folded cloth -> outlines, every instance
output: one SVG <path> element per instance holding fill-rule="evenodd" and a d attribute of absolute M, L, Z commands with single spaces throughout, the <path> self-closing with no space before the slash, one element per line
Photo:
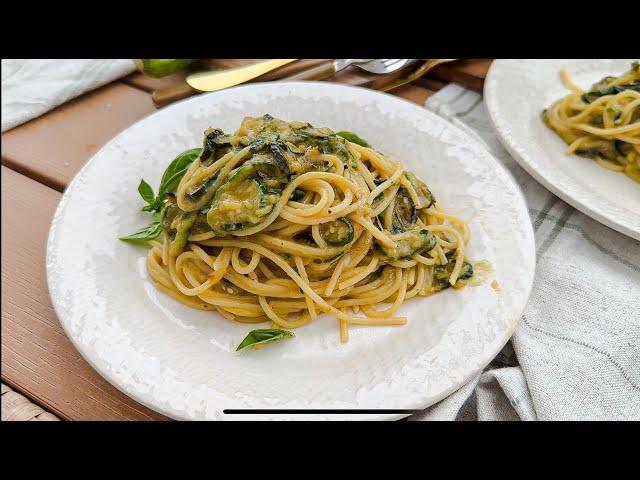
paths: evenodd
<path fill-rule="evenodd" d="M 131 59 L 117 60 L 66 59 L 62 60 L 50 59 L 3 59 L 1 84 L 2 90 L 2 132 L 7 130 L 38 116 L 73 98 L 123 76 L 135 70 L 135 65 Z"/>
<path fill-rule="evenodd" d="M 444 400 L 413 416 L 408 420 L 640 420 L 640 243 L 613 230 L 580 213 L 545 189 L 523 170 L 501 145 L 494 132 L 479 94 L 451 83 L 427 100 L 425 107 L 445 118 L 477 139 L 509 170 L 524 192 L 533 224 L 537 248 L 537 266 L 533 290 L 525 312 L 511 340 L 483 372 Z"/>

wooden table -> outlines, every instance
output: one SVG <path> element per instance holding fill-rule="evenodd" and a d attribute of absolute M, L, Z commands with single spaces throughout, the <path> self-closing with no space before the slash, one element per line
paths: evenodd
<path fill-rule="evenodd" d="M 2 134 L 2 314 L 2 382 L 61 419 L 76 420 L 167 420 L 163 416 L 139 404 L 112 386 L 86 363 L 64 333 L 53 310 L 45 279 L 45 247 L 51 219 L 65 188 L 79 169 L 103 144 L 136 121 L 156 110 L 151 98 L 154 89 L 182 81 L 184 74 L 177 74 L 161 79 L 151 79 L 135 73 L 75 99 L 42 116 Z M 437 67 L 427 77 L 393 91 L 393 94 L 419 104 L 449 82 L 455 82 L 480 92 L 490 60 L 466 60 Z M 379 78 L 352 67 L 335 76 L 331 81 L 367 86 Z M 247 62 L 240 60 L 219 60 L 218 65 L 229 66 Z"/>

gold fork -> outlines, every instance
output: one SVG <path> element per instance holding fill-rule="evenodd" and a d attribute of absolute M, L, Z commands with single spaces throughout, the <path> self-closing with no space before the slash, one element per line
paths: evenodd
<path fill-rule="evenodd" d="M 379 89 L 386 92 L 394 89 L 411 82 L 425 75 L 434 68 L 441 64 L 451 62 L 458 59 L 427 59 L 423 65 L 406 77 L 398 80 Z"/>

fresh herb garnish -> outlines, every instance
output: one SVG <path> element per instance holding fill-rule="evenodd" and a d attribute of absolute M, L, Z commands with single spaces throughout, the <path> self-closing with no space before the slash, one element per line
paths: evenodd
<path fill-rule="evenodd" d="M 282 340 L 287 338 L 296 337 L 292 332 L 280 329 L 257 329 L 250 332 L 238 346 L 236 352 L 249 346 L 269 343 Z"/>
<path fill-rule="evenodd" d="M 195 148 L 186 151 L 177 156 L 166 169 L 161 180 L 158 196 L 162 196 L 171 193 L 175 193 L 180 181 L 193 161 L 197 158 L 201 151 L 201 148 Z"/>
<path fill-rule="evenodd" d="M 353 143 L 355 143 L 361 146 L 366 147 L 370 147 L 370 144 L 365 140 L 360 137 L 356 134 L 352 132 L 346 131 L 340 131 L 335 134 Z"/>
<path fill-rule="evenodd" d="M 121 240 L 133 243 L 145 243 L 158 237 L 162 229 L 159 221 L 155 221 L 146 226 L 141 229 L 135 233 L 125 237 L 121 237 L 120 240 Z"/>
<path fill-rule="evenodd" d="M 153 188 L 142 178 L 137 190 L 146 204 L 141 210 L 152 213 L 152 223 L 131 235 L 121 238 L 121 240 L 137 243 L 144 243 L 158 237 L 162 230 L 161 226 L 159 222 L 162 210 L 166 205 L 166 199 L 169 194 L 174 194 L 182 178 L 191 164 L 200 154 L 202 148 L 195 148 L 186 151 L 177 156 L 169 165 L 163 174 L 157 196 L 154 193 Z"/>
<path fill-rule="evenodd" d="M 138 188 L 138 191 L 140 195 L 147 204 L 142 209 L 142 211 L 149 212 L 155 212 L 160 211 L 164 203 L 164 199 L 160 195 L 156 197 L 151 186 L 142 178 Z"/>
<path fill-rule="evenodd" d="M 152 187 L 145 181 L 142 178 L 138 188 L 138 191 L 142 198 L 148 203 L 153 203 L 155 196 Z"/>

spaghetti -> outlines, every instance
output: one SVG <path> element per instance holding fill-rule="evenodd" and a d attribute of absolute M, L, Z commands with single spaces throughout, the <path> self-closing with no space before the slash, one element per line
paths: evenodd
<path fill-rule="evenodd" d="M 246 117 L 236 134 L 228 135 L 217 129 L 207 129 L 200 154 L 188 167 L 174 192 L 166 194 L 158 222 L 163 234 L 163 241 L 151 241 L 147 261 L 148 272 L 158 288 L 190 307 L 218 312 L 228 319 L 245 323 L 271 322 L 273 328 L 293 329 L 305 325 L 324 313 L 331 313 L 338 321 L 341 341 L 347 342 L 350 325 L 403 325 L 407 320 L 396 313 L 403 302 L 413 297 L 431 295 L 451 286 L 462 288 L 473 275 L 473 267 L 464 257 L 469 231 L 464 221 L 443 211 L 425 184 L 403 168 L 401 163 L 371 148 L 352 133 L 353 143 L 329 130 L 301 122 L 285 122 L 266 115 L 260 118 Z"/>
<path fill-rule="evenodd" d="M 607 169 L 623 173 L 636 182 L 640 183 L 640 66 L 638 62 L 634 62 L 630 70 L 618 77 L 606 77 L 585 92 L 572 82 L 565 71 L 560 72 L 566 86 L 574 92 L 554 103 L 549 109 L 544 111 L 542 117 L 545 124 L 559 135 L 569 146 L 566 151 L 567 155 L 575 154 L 591 158 Z"/>

